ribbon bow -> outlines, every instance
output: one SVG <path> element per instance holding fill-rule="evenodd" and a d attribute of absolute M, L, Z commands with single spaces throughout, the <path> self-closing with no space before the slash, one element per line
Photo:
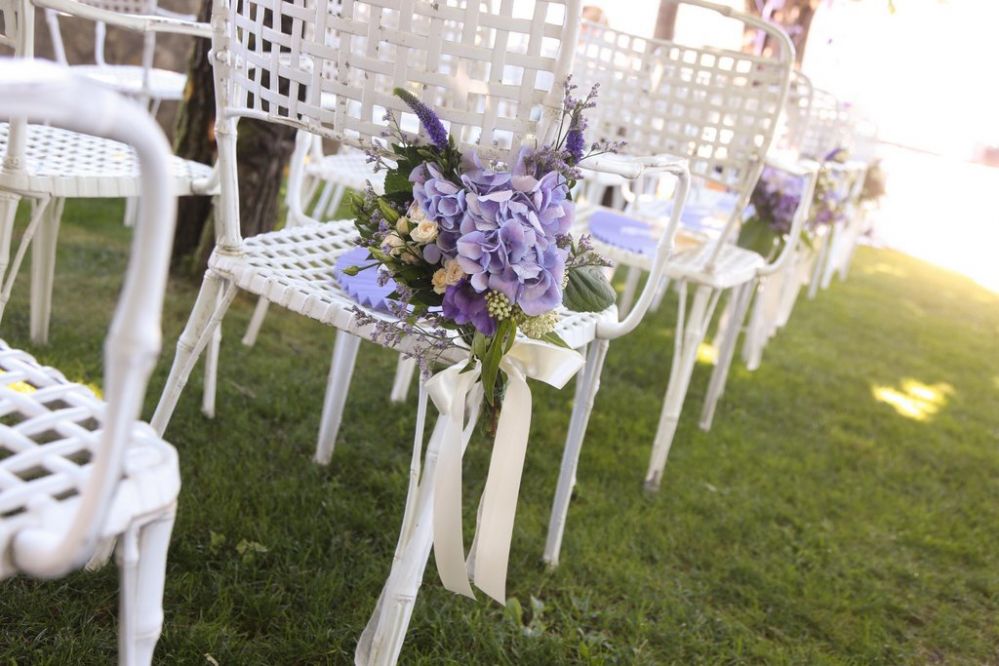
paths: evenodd
<path fill-rule="evenodd" d="M 500 369 L 507 374 L 508 381 L 496 432 L 486 483 L 480 503 L 475 535 L 466 565 L 462 532 L 461 460 L 466 398 L 479 379 L 479 364 L 463 372 L 467 364 L 462 362 L 443 370 L 426 382 L 426 389 L 445 422 L 444 428 L 436 428 L 428 450 L 438 447 L 439 455 L 433 502 L 434 550 L 439 575 L 446 589 L 474 598 L 469 575 L 478 588 L 500 603 L 505 603 L 506 575 L 515 514 L 531 419 L 532 397 L 526 379 L 535 379 L 561 389 L 585 363 L 582 356 L 575 351 L 532 340 L 518 340 L 500 363 Z"/>

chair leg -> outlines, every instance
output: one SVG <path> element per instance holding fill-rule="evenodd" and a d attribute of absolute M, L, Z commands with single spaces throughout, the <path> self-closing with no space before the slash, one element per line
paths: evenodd
<path fill-rule="evenodd" d="M 622 294 L 618 302 L 618 308 L 619 312 L 622 317 L 626 315 L 632 306 L 643 270 L 632 265 L 628 270 L 624 287 Z"/>
<path fill-rule="evenodd" d="M 45 212 L 32 243 L 30 337 L 35 345 L 46 345 L 48 341 L 51 311 L 58 232 L 65 201 L 60 198 L 51 200 Z"/>
<path fill-rule="evenodd" d="M 601 371 L 605 359 L 609 341 L 600 339 L 593 342 L 587 351 L 583 375 L 577 381 L 577 390 L 562 459 L 559 478 L 553 503 L 543 557 L 543 561 L 551 568 L 558 565 L 569 505 L 576 480 L 576 473 L 582 445 L 596 394 L 599 388 Z"/>
<path fill-rule="evenodd" d="M 125 209 L 123 221 L 124 226 L 131 228 L 134 228 L 137 220 L 138 212 L 138 197 L 129 197 L 125 199 Z"/>
<path fill-rule="evenodd" d="M 669 382 L 653 446 L 645 482 L 646 489 L 652 491 L 658 490 L 663 472 L 695 364 L 698 347 L 705 337 L 706 327 L 717 301 L 718 291 L 708 286 L 698 286 L 693 299 L 689 315 L 684 323 L 684 314 L 686 303 L 686 283 L 680 283 L 680 304 L 674 352 Z"/>
<path fill-rule="evenodd" d="M 809 282 L 809 287 L 807 295 L 809 300 L 814 300 L 822 280 L 823 273 L 829 251 L 830 239 L 831 234 L 826 232 L 820 240 L 820 245 L 815 257 Z"/>
<path fill-rule="evenodd" d="M 202 412 L 207 418 L 215 418 L 215 412 L 219 358 L 222 336 L 222 325 L 216 327 L 211 336 L 205 357 L 205 361 L 203 381 Z"/>
<path fill-rule="evenodd" d="M 333 192 L 333 194 L 324 211 L 323 219 L 330 219 L 335 215 L 346 192 L 345 186 L 341 185 L 337 185 Z"/>
<path fill-rule="evenodd" d="M 390 401 L 398 403 L 405 402 L 408 392 L 417 364 L 416 359 L 400 355 L 398 361 L 394 380 L 390 396 Z"/>
<path fill-rule="evenodd" d="M 324 215 L 328 208 L 336 190 L 342 187 L 335 184 L 331 181 L 328 181 L 324 184 L 318 200 L 312 210 L 312 217 L 319 219 Z"/>
<path fill-rule="evenodd" d="M 380 594 L 374 611 L 359 639 L 355 654 L 355 664 L 359 666 L 390 666 L 396 663 L 400 654 L 428 559 L 432 548 L 434 491 L 439 451 L 434 443 L 438 439 L 432 435 L 424 457 L 422 473 L 420 467 L 422 440 L 422 414 L 426 407 L 425 392 L 421 381 L 420 412 L 410 476 L 410 482 L 403 522 L 390 574 Z M 471 436 L 478 413 L 479 401 L 474 401 L 470 408 L 469 424 L 463 433 L 463 451 Z M 434 432 L 446 425 L 444 419 L 438 419 Z"/>
<path fill-rule="evenodd" d="M 261 296 L 258 300 L 249 324 L 245 333 L 242 339 L 242 345 L 249 347 L 253 347 L 257 339 L 259 332 L 266 317 L 269 305 L 269 300 L 265 297 Z"/>
<path fill-rule="evenodd" d="M 321 419 L 317 448 L 314 460 L 321 465 L 329 464 L 340 425 L 361 338 L 344 331 L 337 331 L 332 356 Z"/>
<path fill-rule="evenodd" d="M 734 354 L 737 340 L 743 324 L 749 303 L 752 299 L 753 283 L 749 282 L 734 289 L 730 302 L 731 308 L 726 322 L 719 332 L 719 339 L 716 347 L 718 354 L 708 388 L 699 425 L 704 432 L 710 430 L 718 401 L 723 395 Z"/>
<path fill-rule="evenodd" d="M 162 629 L 163 621 L 162 600 L 165 580 L 167 553 L 174 520 L 174 514 L 172 508 L 169 513 L 141 526 L 131 526 L 118 543 L 118 558 L 121 575 L 119 610 L 119 663 L 123 666 L 147 666 L 152 663 L 153 654 Z"/>
<path fill-rule="evenodd" d="M 14 224 L 19 203 L 20 197 L 12 193 L 0 191 L 0 286 L 7 282 L 7 270 L 10 263 L 10 252 L 14 231 Z M 0 304 L 0 315 L 1 317 L 6 303 L 6 297 Z"/>
<path fill-rule="evenodd" d="M 657 288 L 656 292 L 650 305 L 650 311 L 657 312 L 661 306 L 663 300 L 669 288 L 670 281 L 668 277 L 663 277 L 660 284 Z"/>
<path fill-rule="evenodd" d="M 206 274 L 193 310 L 183 332 L 178 340 L 174 361 L 158 405 L 150 423 L 161 436 L 167 426 L 192 369 L 211 337 L 215 329 L 220 323 L 236 292 L 235 287 L 209 269 Z"/>

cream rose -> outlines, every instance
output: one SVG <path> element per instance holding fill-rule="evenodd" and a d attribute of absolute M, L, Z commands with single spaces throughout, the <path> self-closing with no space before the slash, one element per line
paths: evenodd
<path fill-rule="evenodd" d="M 405 245 L 405 243 L 401 237 L 395 233 L 391 233 L 386 235 L 381 244 L 382 251 L 396 257 Z"/>
<path fill-rule="evenodd" d="M 445 292 L 447 287 L 457 283 L 463 278 L 465 274 L 457 260 L 452 259 L 446 261 L 444 267 L 436 271 L 432 277 L 432 282 L 435 293 L 442 294 Z"/>
<path fill-rule="evenodd" d="M 425 244 L 429 243 L 436 239 L 438 232 L 437 222 L 429 220 L 424 220 L 418 224 L 415 228 L 411 230 L 410 235 L 413 240 L 418 243 Z"/>
<path fill-rule="evenodd" d="M 413 202 L 407 212 L 407 216 L 413 223 L 418 224 L 428 219 L 418 203 Z"/>

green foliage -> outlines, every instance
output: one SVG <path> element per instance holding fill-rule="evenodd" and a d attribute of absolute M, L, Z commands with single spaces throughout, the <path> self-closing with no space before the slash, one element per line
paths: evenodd
<path fill-rule="evenodd" d="M 534 413 L 510 562 L 508 607 L 444 592 L 430 562 L 400 664 L 434 664 L 988 664 L 997 662 L 999 602 L 998 399 L 999 387 L 999 298 L 962 278 L 892 252 L 861 247 L 848 281 L 799 304 L 789 325 L 768 345 L 762 367 L 750 374 L 737 361 L 710 434 L 696 427 L 710 367 L 698 364 L 659 494 L 643 493 L 642 480 L 668 377 L 676 303 L 672 295 L 630 335 L 612 343 L 584 445 L 559 568 L 550 572 L 540 561 L 573 393 L 533 383 Z M 200 413 L 202 366 L 195 369 L 166 436 L 179 450 L 183 483 L 166 578 L 164 633 L 156 652 L 156 663 L 241 665 L 348 664 L 391 565 L 406 492 L 415 418 L 416 391 L 402 407 L 387 401 L 397 355 L 363 344 L 333 461 L 327 468 L 312 462 L 332 339 L 330 328 L 273 307 L 254 350 L 238 344 L 256 300 L 240 296 L 226 318 L 220 364 L 218 416 L 210 421 Z M 102 343 L 118 292 L 131 232 L 121 225 L 122 206 L 93 200 L 68 202 L 58 245 L 51 345 L 37 348 L 28 343 L 28 275 L 22 272 L 2 322 L 2 337 L 79 380 L 101 383 Z M 116 651 L 118 573 L 113 566 L 56 581 L 6 580 L 0 595 L 0 663 L 85 666 L 113 662 Z M 872 386 L 901 387 L 906 378 L 954 387 L 945 404 L 926 422 L 906 418 L 872 396 Z M 197 290 L 189 284 L 173 282 L 166 300 L 164 350 L 150 385 L 145 414 L 151 414 Z M 491 449 L 482 434 L 473 437 L 465 458 L 466 535 L 470 531 Z M 242 540 L 266 546 L 248 566 L 236 548 Z"/>
<path fill-rule="evenodd" d="M 578 312 L 600 312 L 611 306 L 616 300 L 615 292 L 608 282 L 601 268 L 596 266 L 582 266 L 567 269 L 568 280 L 563 295 L 563 305 L 570 310 Z"/>

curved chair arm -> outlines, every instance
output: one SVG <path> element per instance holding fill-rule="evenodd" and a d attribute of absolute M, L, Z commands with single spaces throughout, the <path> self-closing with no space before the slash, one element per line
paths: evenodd
<path fill-rule="evenodd" d="M 768 155 L 765 161 L 767 165 L 803 178 L 804 182 L 800 199 L 792 220 L 792 225 L 783 248 L 776 258 L 758 271 L 758 275 L 763 276 L 772 274 L 780 270 L 786 263 L 797 246 L 803 227 L 809 216 L 820 164 L 811 160 L 802 159 L 791 161 Z"/>
<path fill-rule="evenodd" d="M 56 577 L 82 565 L 92 552 L 105 521 L 121 472 L 124 452 L 141 409 L 149 376 L 161 347 L 161 316 L 176 214 L 176 196 L 171 187 L 170 150 L 163 133 L 148 113 L 115 93 L 69 73 L 67 69 L 44 61 L 0 60 L 0 116 L 22 118 L 121 141 L 134 147 L 140 166 L 142 195 L 137 225 L 121 295 L 104 345 L 105 363 L 104 379 L 106 404 L 99 444 L 86 485 L 81 491 L 77 511 L 68 530 L 56 533 L 39 528 L 25 528 L 15 536 L 11 551 L 20 570 L 39 577 Z"/>
<path fill-rule="evenodd" d="M 636 303 L 623 320 L 599 322 L 596 335 L 603 339 L 613 339 L 629 333 L 638 325 L 654 299 L 656 289 L 665 270 L 666 263 L 671 255 L 674 239 L 679 227 L 680 219 L 690 186 L 690 177 L 687 159 L 666 154 L 652 156 L 636 157 L 616 155 L 604 155 L 588 159 L 580 168 L 594 172 L 609 173 L 633 180 L 644 177 L 656 178 L 667 174 L 676 177 L 678 182 L 674 197 L 674 204 L 667 227 L 659 239 L 648 279 Z"/>
<path fill-rule="evenodd" d="M 123 14 L 87 5 L 75 0 L 31 0 L 31 4 L 41 8 L 114 26 L 142 33 L 168 33 L 207 38 L 211 38 L 211 29 L 209 24 L 190 20 L 182 15 Z"/>

